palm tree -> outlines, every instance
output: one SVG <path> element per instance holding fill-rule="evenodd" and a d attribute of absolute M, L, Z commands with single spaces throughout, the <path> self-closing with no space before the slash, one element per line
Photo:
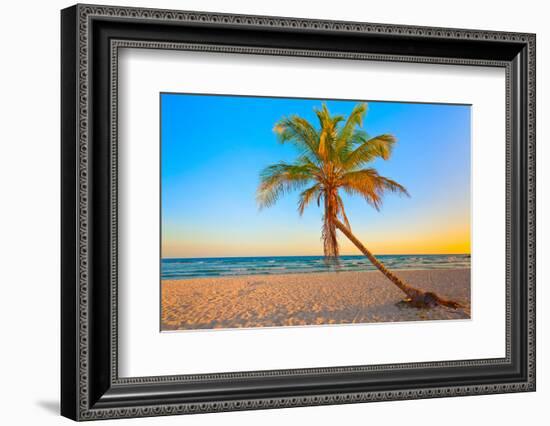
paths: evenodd
<path fill-rule="evenodd" d="M 371 137 L 361 128 L 367 109 L 367 103 L 358 103 L 346 120 L 342 115 L 332 116 L 324 103 L 320 109 L 313 109 L 319 121 L 320 128 L 316 128 L 305 119 L 296 115 L 282 118 L 275 124 L 274 129 L 280 143 L 292 143 L 299 151 L 299 156 L 292 164 L 282 162 L 268 166 L 260 173 L 260 183 L 257 193 L 257 199 L 260 209 L 274 205 L 280 197 L 291 191 L 302 190 L 299 196 L 298 211 L 301 216 L 310 203 L 315 202 L 324 209 L 322 232 L 322 239 L 326 263 L 339 264 L 339 247 L 337 237 L 337 230 L 343 233 L 372 263 L 379 270 L 407 296 L 406 301 L 417 307 L 430 307 L 442 305 L 454 308 L 461 307 L 457 302 L 446 300 L 433 293 L 416 289 L 385 267 L 357 238 L 352 232 L 344 207 L 340 192 L 363 197 L 367 203 L 377 210 L 381 207 L 383 195 L 387 192 L 409 195 L 405 187 L 393 180 L 380 175 L 374 168 L 364 167 L 377 158 L 388 160 L 396 141 L 394 136 L 387 134 Z"/>

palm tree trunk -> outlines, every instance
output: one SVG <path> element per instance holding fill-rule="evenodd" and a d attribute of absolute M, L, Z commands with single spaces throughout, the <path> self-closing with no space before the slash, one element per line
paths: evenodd
<path fill-rule="evenodd" d="M 449 300 L 444 299 L 431 292 L 425 292 L 411 286 L 385 267 L 385 265 L 381 262 L 354 236 L 350 229 L 338 220 L 335 220 L 336 227 L 368 258 L 371 263 L 391 281 L 404 293 L 406 294 L 412 304 L 417 307 L 429 307 L 439 305 L 450 307 L 455 309 L 462 306 L 459 303 Z"/>

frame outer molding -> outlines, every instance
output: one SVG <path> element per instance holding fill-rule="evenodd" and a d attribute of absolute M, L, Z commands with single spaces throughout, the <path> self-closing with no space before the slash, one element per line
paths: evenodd
<path fill-rule="evenodd" d="M 75 50 L 74 64 L 62 68 L 62 103 L 77 105 L 77 110 L 72 116 L 63 107 L 62 122 L 62 180 L 74 175 L 76 181 L 62 186 L 63 206 L 62 255 L 65 263 L 76 254 L 73 267 L 63 268 L 62 302 L 63 340 L 74 339 L 74 358 L 70 359 L 62 349 L 62 414 L 76 420 L 84 420 L 165 415 L 350 403 L 374 401 L 396 400 L 513 392 L 535 390 L 535 144 L 535 102 L 536 96 L 535 53 L 536 39 L 535 34 L 411 26 L 260 16 L 86 5 L 79 5 L 63 10 L 62 21 L 62 51 Z M 527 282 L 527 382 L 472 386 L 458 386 L 392 391 L 341 393 L 295 397 L 280 397 L 200 403 L 182 403 L 126 408 L 94 408 L 90 400 L 89 377 L 89 259 L 90 210 L 89 135 L 89 75 L 90 21 L 93 17 L 132 19 L 149 22 L 168 21 L 185 23 L 319 31 L 330 33 L 353 33 L 393 35 L 456 40 L 504 41 L 526 45 L 523 55 L 527 71 L 525 135 L 527 158 L 523 159 L 527 168 L 526 221 L 528 240 L 526 256 Z M 73 315 L 78 326 L 65 324 Z M 74 91 L 76 99 L 70 97 Z M 74 368 L 74 375 L 68 372 Z"/>

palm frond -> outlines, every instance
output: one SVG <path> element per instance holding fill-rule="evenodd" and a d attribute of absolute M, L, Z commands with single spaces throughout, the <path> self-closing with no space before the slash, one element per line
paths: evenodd
<path fill-rule="evenodd" d="M 341 128 L 338 133 L 336 141 L 336 151 L 339 152 L 347 148 L 354 143 L 352 136 L 357 130 L 357 127 L 362 127 L 363 121 L 367 111 L 367 103 L 357 103 L 350 114 L 347 119 L 345 123 Z"/>
<path fill-rule="evenodd" d="M 321 184 L 317 183 L 314 185 L 306 189 L 300 194 L 299 198 L 298 207 L 298 211 L 300 215 L 303 215 L 305 208 L 316 198 L 318 199 L 321 194 L 322 194 L 321 189 Z"/>
<path fill-rule="evenodd" d="M 371 138 L 367 132 L 365 130 L 361 129 L 355 129 L 350 138 L 350 142 L 349 146 L 352 148 L 356 148 L 360 145 L 364 144 L 366 142 Z"/>
<path fill-rule="evenodd" d="M 405 187 L 393 180 L 379 175 L 375 169 L 371 168 L 362 170 L 347 172 L 341 178 L 339 184 L 349 195 L 360 195 L 372 206 L 378 211 L 382 204 L 382 197 L 387 192 L 391 192 L 409 196 L 408 192 Z"/>
<path fill-rule="evenodd" d="M 292 143 L 301 151 L 302 155 L 309 155 L 316 159 L 318 154 L 319 135 L 316 129 L 305 119 L 296 115 L 283 118 L 276 123 L 273 129 L 277 136 L 280 143 Z"/>
<path fill-rule="evenodd" d="M 319 137 L 318 152 L 320 159 L 325 162 L 332 157 L 335 152 L 335 142 L 337 135 L 338 124 L 345 119 L 342 115 L 331 116 L 331 115 L 325 103 L 323 103 L 321 109 L 314 109 L 315 114 L 317 115 L 320 125 Z"/>
<path fill-rule="evenodd" d="M 257 202 L 260 209 L 272 206 L 284 194 L 304 187 L 314 179 L 311 168 L 305 165 L 299 164 L 278 163 L 267 167 L 260 173 L 260 183 L 257 193 Z"/>
<path fill-rule="evenodd" d="M 377 158 L 380 158 L 386 160 L 391 156 L 396 139 L 393 135 L 389 134 L 380 135 L 363 141 L 363 134 L 358 134 L 355 140 L 360 143 L 358 147 L 351 151 L 347 157 L 343 162 L 346 169 L 351 170 L 362 165 L 370 162 Z"/>
<path fill-rule="evenodd" d="M 342 169 L 348 169 L 346 162 L 350 155 L 352 151 L 358 148 L 358 146 L 363 144 L 368 141 L 370 137 L 368 133 L 362 129 L 355 129 L 351 134 L 348 141 L 339 145 L 337 152 L 338 162 L 338 166 Z"/>
<path fill-rule="evenodd" d="M 311 158 L 311 155 L 307 153 L 304 154 L 298 157 L 295 163 L 297 165 L 303 166 L 309 169 L 313 175 L 317 176 L 317 177 L 321 178 L 322 170 L 315 159 Z"/>
<path fill-rule="evenodd" d="M 330 128 L 334 130 L 340 122 L 344 121 L 345 117 L 341 115 L 332 116 L 325 103 L 323 103 L 320 109 L 314 108 L 314 112 L 318 118 L 321 129 Z"/>

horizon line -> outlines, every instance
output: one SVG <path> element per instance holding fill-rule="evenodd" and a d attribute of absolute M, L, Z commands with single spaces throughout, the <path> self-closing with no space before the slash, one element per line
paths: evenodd
<path fill-rule="evenodd" d="M 282 257 L 324 257 L 324 255 L 312 254 L 314 255 L 271 255 L 249 256 L 244 255 L 242 256 L 235 255 L 233 256 L 196 256 L 192 257 L 178 256 L 180 257 L 175 256 L 165 257 L 161 256 L 161 259 L 206 259 L 231 258 L 259 258 Z M 401 253 L 397 254 L 385 253 L 376 253 L 375 256 L 432 256 L 455 255 L 471 255 L 471 253 Z M 365 255 L 361 254 L 340 254 L 339 257 L 345 256 L 349 256 L 366 257 Z"/>

